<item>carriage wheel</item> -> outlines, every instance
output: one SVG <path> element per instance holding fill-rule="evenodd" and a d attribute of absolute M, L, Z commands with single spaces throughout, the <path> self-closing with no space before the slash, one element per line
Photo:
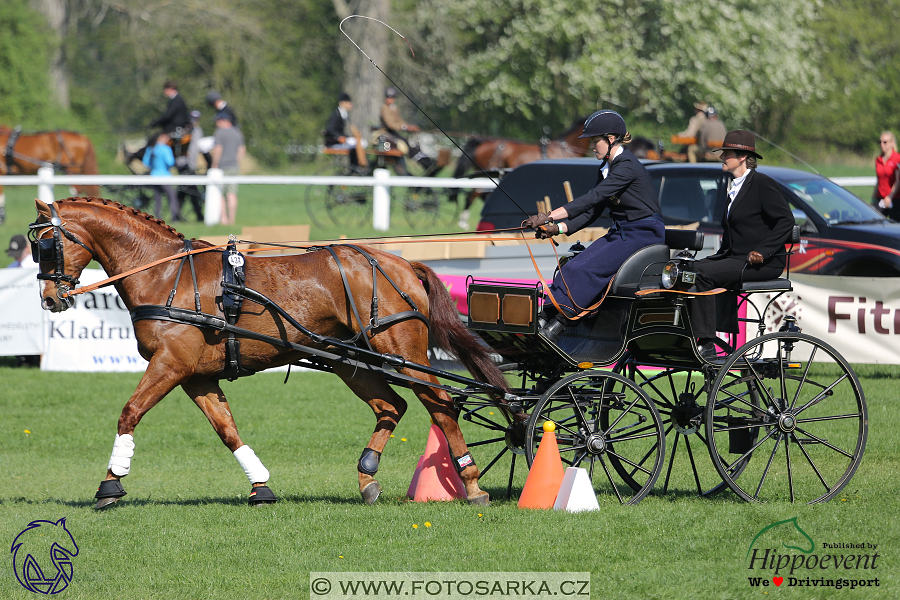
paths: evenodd
<path fill-rule="evenodd" d="M 728 488 L 707 456 L 709 451 L 703 421 L 706 410 L 707 393 L 712 382 L 699 370 L 682 367 L 663 368 L 639 364 L 627 351 L 614 367 L 614 372 L 622 374 L 638 384 L 654 403 L 663 421 L 668 453 L 661 493 L 668 493 L 670 486 L 680 490 L 692 490 L 697 496 L 708 497 Z M 754 390 L 732 374 L 724 384 L 736 394 L 743 394 L 752 405 L 758 406 L 759 401 Z M 611 457 L 610 462 L 625 482 L 637 489 L 640 483 L 632 478 L 635 468 Z M 717 340 L 720 356 L 730 354 L 732 349 L 723 340 Z M 601 425 L 607 428 L 606 415 L 602 415 Z M 747 465 L 744 460 L 736 469 L 742 469 Z"/>
<path fill-rule="evenodd" d="M 665 449 L 665 435 L 661 418 L 653 403 L 638 385 L 619 374 L 599 371 L 586 371 L 567 376 L 549 388 L 532 411 L 525 439 L 528 464 L 532 463 L 544 434 L 542 426 L 548 419 L 556 423 L 556 436 L 564 466 L 585 467 L 597 493 L 614 494 L 622 504 L 636 504 L 650 492 L 662 469 Z M 629 481 L 625 481 L 611 463 L 613 459 L 634 469 Z"/>
<path fill-rule="evenodd" d="M 460 412 L 459 419 L 468 449 L 477 457 L 480 470 L 479 484 L 483 487 L 485 482 L 492 488 L 505 487 L 507 500 L 511 498 L 514 484 L 522 485 L 527 471 L 524 443 L 526 427 L 526 423 L 522 423 L 517 426 L 509 424 L 499 409 L 492 403 L 468 398 L 456 401 Z M 521 472 L 517 478 L 517 465 Z M 492 489 L 492 497 L 497 493 Z M 525 410 L 529 409 L 526 403 Z M 486 479 L 490 472 L 490 478 Z"/>
<path fill-rule="evenodd" d="M 414 228 L 435 224 L 437 217 L 437 208 L 441 201 L 432 188 L 406 188 L 394 187 L 392 193 L 402 200 L 403 210 L 407 223 Z"/>
<path fill-rule="evenodd" d="M 362 225 L 372 218 L 371 195 L 371 188 L 366 186 L 344 185 L 309 185 L 306 189 L 305 208 L 313 224 L 319 227 L 325 227 L 329 218 L 334 225 Z M 317 176 L 352 176 L 353 174 L 349 167 L 343 167 L 332 163 L 319 168 L 316 173 Z"/>
<path fill-rule="evenodd" d="M 712 387 L 706 413 L 706 432 L 714 465 L 728 486 L 743 499 L 760 501 L 777 499 L 813 503 L 824 502 L 836 496 L 854 474 L 861 460 L 867 437 L 867 410 L 863 392 L 856 375 L 844 358 L 828 345 L 809 335 L 792 332 L 779 332 L 759 337 L 738 349 L 723 365 Z M 726 385 L 727 379 L 735 377 L 758 391 L 759 405 L 755 405 Z M 757 455 L 751 464 L 736 468 L 752 454 Z"/>

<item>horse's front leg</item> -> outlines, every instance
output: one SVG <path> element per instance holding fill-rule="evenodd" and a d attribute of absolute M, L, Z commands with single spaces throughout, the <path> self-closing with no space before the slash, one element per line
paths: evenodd
<path fill-rule="evenodd" d="M 242 442 L 225 396 L 217 381 L 195 377 L 182 384 L 182 388 L 203 412 L 223 442 L 233 454 L 247 476 L 252 486 L 249 503 L 252 507 L 275 503 L 277 499 L 273 492 L 266 486 L 270 474 L 253 450 Z"/>
<path fill-rule="evenodd" d="M 185 378 L 185 374 L 168 361 L 158 360 L 154 357 L 150 362 L 138 386 L 123 409 L 119 418 L 117 432 L 108 466 L 107 476 L 101 483 L 95 497 L 97 501 L 95 508 L 102 509 L 113 504 L 126 494 L 120 480 L 129 474 L 135 445 L 133 436 L 134 430 L 144 415 Z"/>

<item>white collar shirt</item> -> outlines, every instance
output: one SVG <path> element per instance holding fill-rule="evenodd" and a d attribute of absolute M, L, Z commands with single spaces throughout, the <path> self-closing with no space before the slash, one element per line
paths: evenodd
<path fill-rule="evenodd" d="M 730 210 L 737 195 L 752 170 L 748 169 L 743 175 L 731 181 L 728 187 L 729 204 L 727 210 L 727 215 L 730 216 Z"/>

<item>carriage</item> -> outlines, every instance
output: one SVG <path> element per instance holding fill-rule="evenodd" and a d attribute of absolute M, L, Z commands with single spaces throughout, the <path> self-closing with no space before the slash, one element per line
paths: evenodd
<path fill-rule="evenodd" d="M 833 499 L 853 476 L 863 456 L 868 426 L 864 393 L 851 366 L 833 347 L 800 331 L 794 318 L 786 315 L 769 334 L 766 314 L 791 288 L 790 279 L 746 283 L 738 291 L 757 336 L 739 345 L 735 339 L 721 341 L 718 358 L 707 360 L 698 353 L 687 307 L 692 295 L 694 253 L 703 247 L 701 232 L 667 229 L 666 242 L 639 250 L 620 267 L 598 312 L 579 321 L 552 344 L 538 334 L 537 316 L 543 287 L 469 279 L 467 327 L 460 322 L 448 293 L 432 269 L 371 248 L 349 244 L 319 245 L 298 256 L 243 258 L 233 243 L 223 247 L 185 239 L 161 221 L 117 203 L 96 199 L 70 199 L 48 206 L 36 200 L 39 218 L 31 227 L 35 255 L 41 260 L 42 302 L 46 310 L 65 310 L 82 269 L 93 258 L 100 262 L 130 309 L 140 350 L 151 363 L 119 420 L 119 434 L 130 437 L 141 417 L 175 386 L 182 385 L 236 456 L 243 446 L 218 381 L 288 363 L 336 374 L 375 411 L 377 426 L 358 463 L 360 492 L 367 503 L 375 502 L 382 489 L 374 478 L 387 439 L 407 407 L 391 386 L 413 389 L 445 434 L 471 503 L 486 503 L 487 495 L 477 485 L 506 455 L 510 457 L 510 489 L 518 455 L 531 464 L 544 438 L 543 422 L 554 421 L 560 456 L 567 465 L 586 468 L 596 492 L 633 505 L 651 493 L 664 471 L 662 493 L 708 496 L 728 488 L 747 501 L 785 500 L 815 503 Z M 112 466 L 134 455 L 134 443 L 121 447 L 117 436 L 108 476 L 98 492 L 98 509 L 126 495 Z M 430 366 L 426 353 L 429 334 L 463 361 L 473 378 Z M 260 492 L 269 474 L 258 461 L 242 465 L 254 486 L 250 504 L 274 501 L 274 494 Z M 480 425 L 481 439 L 464 441 L 457 421 Z M 476 448 L 483 467 L 476 470 L 468 448 Z M 502 361 L 499 370 L 489 359 L 484 344 Z"/>

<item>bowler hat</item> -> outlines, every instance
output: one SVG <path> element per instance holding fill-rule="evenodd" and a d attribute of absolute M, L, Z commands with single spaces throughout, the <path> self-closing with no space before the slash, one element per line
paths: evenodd
<path fill-rule="evenodd" d="M 343 92 L 339 94 L 338 98 L 338 102 L 347 101 L 351 101 L 351 97 L 345 92 Z"/>
<path fill-rule="evenodd" d="M 15 257 L 26 247 L 27 241 L 24 235 L 16 234 L 11 238 L 9 246 L 6 251 L 6 254 L 9 256 Z"/>
<path fill-rule="evenodd" d="M 755 152 L 755 136 L 752 132 L 745 130 L 732 130 L 727 133 L 722 146 L 711 151 L 734 150 L 749 154 L 761 160 L 762 156 Z"/>

